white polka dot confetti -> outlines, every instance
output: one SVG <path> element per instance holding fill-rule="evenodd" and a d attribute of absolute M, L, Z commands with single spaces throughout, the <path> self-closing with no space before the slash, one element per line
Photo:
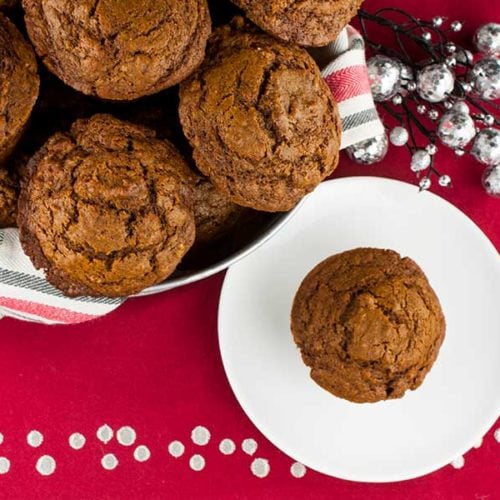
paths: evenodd
<path fill-rule="evenodd" d="M 196 445 L 203 446 L 207 445 L 210 440 L 211 435 L 208 429 L 202 426 L 198 426 L 193 429 L 193 430 L 191 434 L 191 438 L 192 440 Z"/>
<path fill-rule="evenodd" d="M 112 470 L 116 468 L 118 464 L 118 460 L 114 454 L 110 453 L 105 455 L 104 455 L 101 460 L 101 464 L 104 469 L 107 470 Z"/>
<path fill-rule="evenodd" d="M 44 439 L 43 434 L 36 430 L 33 430 L 28 433 L 27 438 L 27 442 L 30 446 L 35 448 L 40 446 L 43 442 Z"/>
<path fill-rule="evenodd" d="M 170 443 L 168 447 L 168 450 L 171 456 L 175 458 L 179 458 L 180 457 L 184 454 L 185 448 L 182 442 L 175 440 Z"/>
<path fill-rule="evenodd" d="M 252 463 L 251 466 L 251 470 L 254 475 L 259 478 L 263 478 L 267 477 L 270 471 L 270 467 L 269 463 L 267 459 L 260 458 L 256 458 Z"/>
<path fill-rule="evenodd" d="M 128 426 L 124 426 L 119 429 L 116 434 L 117 440 L 121 445 L 126 446 L 130 446 L 134 444 L 136 440 L 136 433 L 133 428 Z"/>
<path fill-rule="evenodd" d="M 52 456 L 48 455 L 42 455 L 38 460 L 36 464 L 36 469 L 41 475 L 46 476 L 51 475 L 55 472 L 56 466 L 56 461 Z"/>
<path fill-rule="evenodd" d="M 198 472 L 204 469 L 205 465 L 205 461 L 204 457 L 198 454 L 196 454 L 191 457 L 189 462 L 190 468 L 194 471 Z"/>
<path fill-rule="evenodd" d="M 139 462 L 143 462 L 147 461 L 151 457 L 151 453 L 148 447 L 144 445 L 139 445 L 134 451 L 134 456 L 135 460 Z"/>

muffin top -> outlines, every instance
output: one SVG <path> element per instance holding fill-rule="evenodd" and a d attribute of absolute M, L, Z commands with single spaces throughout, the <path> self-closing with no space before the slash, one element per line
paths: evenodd
<path fill-rule="evenodd" d="M 18 191 L 16 182 L 6 169 L 0 168 L 0 228 L 11 227 L 15 226 L 16 222 Z"/>
<path fill-rule="evenodd" d="M 302 0 L 298 2 L 294 0 L 232 0 L 233 3 L 243 9 L 248 18 L 264 30 L 285 41 L 291 41 L 300 45 L 309 46 L 323 46 L 335 40 L 338 35 L 356 13 L 363 0 Z"/>
<path fill-rule="evenodd" d="M 277 40 L 258 31 L 240 18 L 235 18 L 231 24 L 218 29 L 210 39 L 206 59 L 198 71 L 181 85 L 179 112 L 183 129 L 194 150 L 193 157 L 199 170 L 209 177 L 212 183 L 235 203 L 262 211 L 287 211 L 334 170 L 338 162 L 341 127 L 336 105 L 326 84 L 322 79 L 318 67 L 304 49 Z"/>
<path fill-rule="evenodd" d="M 130 100 L 154 93 L 178 83 L 188 76 L 201 62 L 204 56 L 206 41 L 210 33 L 210 18 L 206 0 L 105 0 L 23 0 L 27 30 L 38 54 L 49 69 L 70 86 L 84 93 L 111 100 Z"/>
<path fill-rule="evenodd" d="M 48 281 L 70 296 L 82 295 L 125 296 L 162 281 L 171 274 L 194 241 L 195 227 L 192 209 L 192 174 L 186 162 L 170 143 L 156 139 L 151 131 L 116 119 L 108 115 L 96 115 L 89 119 L 75 121 L 69 133 L 56 133 L 30 161 L 28 183 L 21 188 L 18 219 L 22 246 L 37 268 L 45 268 Z"/>
<path fill-rule="evenodd" d="M 296 295 L 292 309 L 291 326 L 294 339 L 301 352 L 305 364 L 311 368 L 311 376 L 320 386 L 337 396 L 355 402 L 369 402 L 402 397 L 407 389 L 417 389 L 435 361 L 445 333 L 445 321 L 439 302 L 424 273 L 414 261 L 391 250 L 360 248 L 335 255 L 318 264 L 305 278 Z"/>
<path fill-rule="evenodd" d="M 31 47 L 24 39 L 21 34 L 10 20 L 0 13 L 0 164 L 4 162 L 14 148 L 26 125 L 38 95 L 39 87 L 39 80 L 35 55 Z"/>

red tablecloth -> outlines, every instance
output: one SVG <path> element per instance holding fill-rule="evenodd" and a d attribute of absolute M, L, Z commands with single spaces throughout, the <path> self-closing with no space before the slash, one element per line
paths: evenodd
<path fill-rule="evenodd" d="M 297 479 L 290 474 L 291 459 L 280 452 L 257 431 L 237 404 L 224 375 L 217 343 L 217 307 L 223 274 L 205 281 L 161 295 L 129 301 L 115 313 L 92 323 L 73 327 L 46 327 L 5 319 L 0 322 L 0 384 L 1 390 L 0 425 L 3 441 L 0 445 L 0 456 L 10 459 L 10 470 L 0 476 L 0 498 L 287 498 L 445 499 L 491 499 L 500 497 L 500 445 L 492 436 L 500 421 L 486 437 L 481 447 L 466 453 L 464 466 L 459 469 L 448 466 L 426 477 L 403 483 L 376 485 L 352 483 L 327 477 L 309 470 L 303 478 Z M 449 191 L 439 188 L 435 190 L 469 215 L 500 249 L 500 201 L 487 197 L 480 185 L 482 166 L 466 158 L 458 160 L 452 155 L 440 155 L 441 170 L 452 175 L 455 187 Z M 467 21 L 463 36 L 470 36 L 475 27 L 487 21 L 500 21 L 498 0 L 428 2 L 401 0 L 388 3 L 401 6 L 424 18 L 439 14 Z M 335 176 L 378 175 L 413 181 L 406 154 L 393 148 L 383 164 L 369 167 L 353 165 L 344 157 Z M 137 442 L 131 447 L 122 446 L 114 439 L 106 445 L 97 439 L 96 430 L 106 423 L 115 431 L 126 424 L 137 431 Z M 256 478 L 249 469 L 254 457 L 269 459 L 270 473 L 265 479 Z M 207 446 L 197 446 L 191 440 L 191 430 L 201 424 L 211 431 L 211 439 Z M 34 467 L 42 455 L 50 455 L 56 462 L 55 473 L 44 477 Z M 133 449 L 140 444 L 146 445 L 152 454 L 149 460 L 140 463 L 133 458 Z M 237 450 L 233 455 L 222 455 L 217 446 L 224 437 L 236 442 Z M 168 443 L 177 439 L 185 445 L 185 454 L 175 460 L 168 452 Z M 73 450 L 68 443 L 68 437 L 77 431 L 87 438 L 82 450 Z M 206 460 L 206 467 L 198 473 L 189 468 L 189 458 L 200 453 Z M 240 450 L 244 438 L 255 438 L 259 447 L 253 457 Z M 114 470 L 105 470 L 101 464 L 102 456 L 112 452 L 120 462 Z M 27 433 L 39 430 L 45 438 L 38 448 L 27 445 Z M 371 10 L 387 3 L 380 0 L 368 0 L 365 6 Z M 0 469 L 4 471 L 6 462 L 0 458 Z"/>

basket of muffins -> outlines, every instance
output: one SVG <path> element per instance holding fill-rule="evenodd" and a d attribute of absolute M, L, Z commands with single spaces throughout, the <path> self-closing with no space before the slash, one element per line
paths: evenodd
<path fill-rule="evenodd" d="M 307 47 L 323 46 L 333 41 L 357 11 L 360 0 L 293 2 L 289 1 L 125 0 L 0 0 L 0 227 L 17 227 L 23 250 L 36 268 L 44 270 L 47 280 L 67 296 L 121 297 L 163 290 L 213 274 L 257 247 L 284 224 L 302 199 L 335 170 L 339 157 L 341 123 L 335 101 Z"/>

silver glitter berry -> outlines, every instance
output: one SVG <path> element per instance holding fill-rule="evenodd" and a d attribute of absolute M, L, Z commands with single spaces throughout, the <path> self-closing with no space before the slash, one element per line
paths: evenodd
<path fill-rule="evenodd" d="M 445 46 L 447 52 L 451 54 L 455 53 L 457 48 L 455 44 L 451 42 L 448 42 Z"/>
<path fill-rule="evenodd" d="M 491 115 L 487 114 L 489 115 L 485 115 L 484 119 L 484 123 L 488 126 L 492 126 L 495 122 L 495 118 Z"/>
<path fill-rule="evenodd" d="M 432 19 L 432 23 L 434 27 L 441 27 L 444 21 L 444 18 L 440 16 L 437 16 Z"/>
<path fill-rule="evenodd" d="M 440 186 L 445 187 L 449 187 L 451 184 L 451 178 L 447 175 L 442 175 L 441 177 L 440 175 L 438 182 Z"/>
<path fill-rule="evenodd" d="M 402 96 L 398 94 L 393 97 L 392 101 L 394 105 L 400 105 L 402 102 Z"/>
<path fill-rule="evenodd" d="M 479 61 L 474 65 L 469 74 L 470 81 L 474 86 L 474 93 L 481 97 L 481 98 L 493 100 L 500 98 L 500 60 L 493 57 L 488 57 Z"/>
<path fill-rule="evenodd" d="M 475 125 L 473 120 L 468 113 L 459 112 L 455 106 L 453 109 L 445 113 L 439 122 L 437 130 L 437 134 L 442 143 L 451 148 L 462 148 L 468 144 L 473 139 L 476 134 Z"/>
<path fill-rule="evenodd" d="M 428 153 L 432 156 L 436 154 L 437 152 L 437 146 L 434 144 L 430 144 L 425 148 Z"/>
<path fill-rule="evenodd" d="M 471 65 L 474 59 L 473 53 L 468 50 L 464 49 L 462 49 L 457 52 L 456 51 L 455 57 L 457 62 L 464 65 Z"/>
<path fill-rule="evenodd" d="M 453 103 L 449 101 L 445 101 L 443 104 L 445 108 L 446 109 L 448 110 L 452 108 L 453 107 Z"/>
<path fill-rule="evenodd" d="M 416 83 L 412 81 L 411 81 L 407 83 L 406 87 L 408 91 L 412 92 L 416 90 Z"/>
<path fill-rule="evenodd" d="M 462 22 L 458 21 L 454 21 L 451 23 L 451 27 L 452 31 L 457 32 L 461 31 L 461 30 L 463 26 Z"/>
<path fill-rule="evenodd" d="M 452 67 L 456 66 L 457 62 L 457 60 L 454 56 L 450 56 L 446 58 L 445 62 L 448 67 Z"/>
<path fill-rule="evenodd" d="M 383 55 L 377 55 L 369 59 L 367 64 L 369 79 L 374 100 L 380 102 L 389 100 L 397 94 L 400 89 L 401 63 L 396 60 Z"/>
<path fill-rule="evenodd" d="M 422 171 L 426 169 L 430 166 L 431 162 L 431 157 L 427 151 L 421 149 L 415 151 L 412 156 L 411 161 L 411 170 L 414 172 L 418 172 Z"/>
<path fill-rule="evenodd" d="M 480 27 L 475 33 L 474 38 L 475 45 L 478 51 L 487 55 L 500 55 L 500 24 L 496 23 L 489 23 Z"/>
<path fill-rule="evenodd" d="M 394 128 L 393 128 L 390 134 L 390 142 L 395 146 L 401 147 L 402 146 L 406 145 L 409 139 L 409 134 L 407 130 L 403 127 L 402 126 L 398 126 Z"/>
<path fill-rule="evenodd" d="M 491 128 L 485 128 L 479 132 L 476 136 L 473 147 L 471 152 L 478 161 L 486 165 L 491 166 L 500 164 L 500 130 Z"/>
<path fill-rule="evenodd" d="M 417 106 L 417 112 L 420 114 L 425 114 L 427 109 L 425 105 L 422 104 Z"/>
<path fill-rule="evenodd" d="M 463 101 L 456 101 L 458 102 L 454 103 L 452 107 L 454 111 L 465 114 L 469 114 L 470 112 L 469 106 Z"/>
<path fill-rule="evenodd" d="M 421 98 L 433 103 L 440 102 L 446 99 L 453 90 L 455 81 L 454 73 L 447 67 L 441 64 L 434 64 L 425 67 L 417 74 L 417 91 Z"/>
<path fill-rule="evenodd" d="M 470 93 L 472 90 L 472 86 L 471 84 L 466 82 L 462 82 L 461 84 L 462 88 L 465 93 Z"/>
<path fill-rule="evenodd" d="M 439 112 L 435 109 L 433 109 L 429 111 L 428 116 L 431 120 L 437 120 L 439 117 Z"/>
<path fill-rule="evenodd" d="M 493 197 L 500 198 L 500 165 L 496 165 L 486 169 L 482 177 L 482 184 L 487 193 Z"/>
<path fill-rule="evenodd" d="M 370 165 L 381 161 L 387 153 L 388 149 L 388 140 L 387 135 L 384 133 L 373 138 L 359 142 L 347 148 L 347 154 L 352 160 L 359 164 Z"/>
<path fill-rule="evenodd" d="M 429 42 L 432 40 L 432 36 L 431 32 L 425 31 L 427 32 L 422 33 L 422 35 L 421 36 L 424 41 Z"/>
<path fill-rule="evenodd" d="M 402 64 L 401 66 L 400 77 L 403 80 L 409 81 L 413 80 L 414 76 L 413 70 L 410 66 Z"/>
<path fill-rule="evenodd" d="M 420 190 L 428 190 L 431 186 L 431 181 L 428 177 L 424 177 L 426 178 L 421 179 L 419 183 Z"/>

